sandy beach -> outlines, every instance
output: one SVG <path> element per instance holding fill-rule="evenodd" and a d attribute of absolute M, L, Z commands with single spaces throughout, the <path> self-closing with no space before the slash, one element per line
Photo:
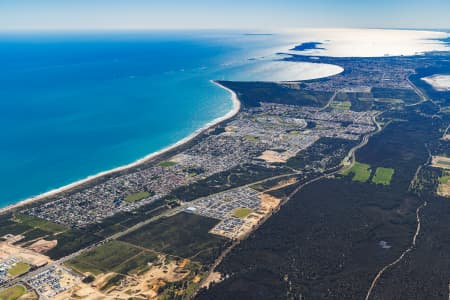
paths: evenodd
<path fill-rule="evenodd" d="M 158 156 L 185 144 L 198 136 L 210 128 L 236 115 L 240 111 L 241 104 L 235 92 L 215 81 L 211 80 L 210 82 L 226 90 L 231 94 L 231 98 L 233 105 L 232 109 L 226 114 L 208 123 L 188 136 L 169 146 L 160 150 L 147 155 L 129 164 L 118 167 L 92 175 L 72 183 L 49 191 L 26 199 L 4 207 L 0 209 L 0 215 L 14 209 L 16 209 L 26 205 L 34 203 L 59 194 L 60 193 L 69 191 L 74 188 L 98 179 L 104 176 L 113 174 L 117 172 L 124 171 L 138 166 L 156 158 Z"/>

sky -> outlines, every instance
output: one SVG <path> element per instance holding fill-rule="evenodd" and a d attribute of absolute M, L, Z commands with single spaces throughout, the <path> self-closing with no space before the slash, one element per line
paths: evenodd
<path fill-rule="evenodd" d="M 0 0 L 0 31 L 17 30 L 64 30 L 115 29 L 254 29 L 266 30 L 284 28 L 315 27 L 399 28 L 450 29 L 450 0 L 290 0 L 150 0 Z"/>

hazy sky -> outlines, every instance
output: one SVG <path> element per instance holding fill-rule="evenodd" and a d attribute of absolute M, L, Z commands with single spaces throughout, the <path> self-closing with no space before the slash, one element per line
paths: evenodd
<path fill-rule="evenodd" d="M 152 28 L 162 29 L 199 28 L 251 28 L 260 29 L 306 27 L 387 27 L 410 28 L 450 28 L 450 0 L 283 0 L 274 1 L 264 0 L 146 0 L 0 0 L 0 30 L 23 29 L 129 29 Z"/>

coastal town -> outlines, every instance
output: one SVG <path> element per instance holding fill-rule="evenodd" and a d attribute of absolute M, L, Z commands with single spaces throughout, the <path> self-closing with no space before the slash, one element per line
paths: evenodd
<path fill-rule="evenodd" d="M 317 1 L 97 0 L 0 0 L 0 300 L 450 300 L 450 0 Z"/>
<path fill-rule="evenodd" d="M 217 135 L 210 135 L 189 149 L 155 166 L 108 180 L 92 187 L 22 211 L 21 213 L 71 227 L 82 227 L 98 222 L 119 212 L 130 212 L 138 207 L 168 196 L 178 187 L 185 186 L 242 164 L 252 163 L 269 167 L 274 163 L 284 163 L 302 150 L 306 149 L 320 139 L 325 137 L 357 141 L 363 135 L 375 130 L 373 121 L 374 113 L 335 109 L 325 110 L 313 107 L 302 107 L 289 105 L 261 103 L 260 107 L 244 110 L 228 123 L 223 132 Z M 308 123 L 314 122 L 315 128 L 307 128 Z"/>
<path fill-rule="evenodd" d="M 388 69 L 384 57 L 376 65 L 365 59 L 342 62 L 357 71 L 349 74 L 337 75 L 325 81 L 291 82 L 240 82 L 222 81 L 216 82 L 241 100 L 239 109 L 220 122 L 206 128 L 190 140 L 133 167 L 100 177 L 69 190 L 12 210 L 1 219 L 0 264 L 0 293 L 21 294 L 27 299 L 173 299 L 189 299 L 224 281 L 233 279 L 233 273 L 219 268 L 231 250 L 244 251 L 240 245 L 254 238 L 256 231 L 283 210 L 304 186 L 320 181 L 331 185 L 336 181 L 363 189 L 372 189 L 384 196 L 408 163 L 395 167 L 395 160 L 386 160 L 372 168 L 368 163 L 360 163 L 355 152 L 368 144 L 370 140 L 394 124 L 411 124 L 405 121 L 426 98 L 408 81 L 413 65 L 409 58 L 405 58 L 405 69 L 399 63 Z M 430 181 L 439 183 L 435 190 L 440 197 L 448 197 L 447 125 L 441 132 L 430 162 L 422 167 L 443 173 Z M 386 251 L 393 251 L 396 242 L 384 237 L 374 245 Z M 419 115 L 441 120 L 443 111 L 424 111 Z M 418 170 L 410 184 L 412 192 L 423 175 Z M 366 69 L 368 65 L 373 78 L 367 80 L 365 71 L 358 74 L 357 68 Z M 382 196 L 368 205 L 384 212 L 385 206 L 378 209 L 378 199 L 390 199 Z M 280 236 L 297 222 L 281 228 Z M 318 219 L 325 221 L 329 216 L 319 213 Z M 312 228 L 318 232 L 328 232 L 321 228 Z M 407 134 L 418 129 L 401 131 Z M 346 191 L 332 195 L 337 198 Z M 357 76 L 353 84 L 349 84 L 353 77 Z"/>
<path fill-rule="evenodd" d="M 187 188 L 235 169 L 247 165 L 270 170 L 282 170 L 289 160 L 316 144 L 319 140 L 328 139 L 346 140 L 355 143 L 376 129 L 374 122 L 376 112 L 369 111 L 357 112 L 348 109 L 334 108 L 333 102 L 336 95 L 332 95 L 326 107 L 303 106 L 261 102 L 257 107 L 244 107 L 232 118 L 224 123 L 209 129 L 202 136 L 198 143 L 166 159 L 131 172 L 108 179 L 92 186 L 70 193 L 65 193 L 50 201 L 46 201 L 19 211 L 23 218 L 34 218 L 60 226 L 55 231 L 66 228 L 81 229 L 94 225 L 119 213 L 132 213 L 138 209 L 165 199 L 173 199 L 169 202 L 176 204 L 171 215 L 183 212 L 215 220 L 219 222 L 208 230 L 209 234 L 233 241 L 244 238 L 256 228 L 280 206 L 282 199 L 260 190 L 257 186 L 249 185 L 211 193 L 205 196 L 183 198 L 183 193 L 177 192 L 181 188 Z M 20 281 L 13 277 L 8 276 L 8 270 L 20 261 L 13 257 L 7 257 L 3 264 L 2 282 L 11 286 L 11 282 L 20 282 L 34 292 L 42 299 L 50 299 L 62 293 L 66 294 L 80 285 L 84 276 L 72 271 L 64 261 L 71 259 L 71 255 L 60 263 L 46 267 L 41 271 L 25 277 Z M 300 176 L 297 178 L 306 178 L 322 171 L 321 164 L 311 169 L 291 169 L 286 175 L 280 174 L 279 187 L 292 185 L 301 179 L 282 179 L 286 176 Z M 8 243 L 18 243 L 30 249 L 36 249 L 34 245 L 42 243 L 50 249 L 56 245 L 55 241 L 34 240 L 30 243 L 20 242 L 27 236 L 26 232 L 23 236 L 12 236 L 7 238 Z M 29 265 L 39 270 L 39 266 Z M 106 243 L 101 241 L 98 245 Z"/>

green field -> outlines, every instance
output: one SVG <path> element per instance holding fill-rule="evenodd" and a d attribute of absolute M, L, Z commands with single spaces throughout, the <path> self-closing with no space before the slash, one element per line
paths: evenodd
<path fill-rule="evenodd" d="M 236 208 L 233 212 L 233 216 L 237 217 L 238 218 L 243 218 L 247 216 L 248 215 L 254 211 L 252 209 L 243 207 L 244 208 Z"/>
<path fill-rule="evenodd" d="M 164 167 L 170 167 L 175 165 L 178 163 L 171 161 L 164 161 L 162 162 L 161 163 L 160 161 L 159 166 Z"/>
<path fill-rule="evenodd" d="M 352 180 L 354 181 L 365 182 L 370 178 L 371 174 L 370 165 L 362 163 L 356 162 L 355 162 L 351 168 L 343 172 L 342 174 L 345 175 L 353 174 Z"/>
<path fill-rule="evenodd" d="M 8 269 L 8 274 L 13 277 L 16 277 L 25 273 L 29 271 L 30 267 L 30 265 L 26 263 L 22 262 L 17 262 L 12 268 Z"/>
<path fill-rule="evenodd" d="M 394 173 L 394 169 L 390 168 L 377 167 L 375 174 L 372 179 L 372 182 L 376 184 L 389 185 L 390 185 L 391 180 Z"/>
<path fill-rule="evenodd" d="M 131 202 L 130 203 L 141 200 L 150 196 L 151 194 L 149 192 L 145 191 L 144 192 L 140 192 L 128 195 L 123 199 L 127 202 Z"/>
<path fill-rule="evenodd" d="M 67 262 L 66 265 L 81 273 L 89 272 L 95 275 L 102 273 L 114 272 L 122 274 L 132 274 L 146 268 L 148 262 L 154 261 L 157 257 L 155 253 L 150 251 L 140 249 L 127 243 L 113 240 L 92 250 L 91 250 L 76 257 Z"/>
<path fill-rule="evenodd" d="M 259 140 L 259 138 L 254 136 L 247 135 L 243 137 L 248 141 L 253 142 L 258 142 Z"/>
<path fill-rule="evenodd" d="M 331 103 L 331 107 L 334 109 L 343 110 L 349 110 L 351 107 L 351 102 L 349 101 L 334 101 Z"/>
<path fill-rule="evenodd" d="M 444 172 L 443 176 L 439 177 L 439 183 L 443 184 L 447 184 L 450 180 L 450 172 Z"/>
<path fill-rule="evenodd" d="M 375 101 L 378 102 L 385 103 L 400 104 L 405 102 L 401 99 L 389 98 L 376 98 Z"/>
<path fill-rule="evenodd" d="M 210 234 L 209 230 L 218 223 L 218 220 L 187 213 L 179 213 L 173 216 L 159 219 L 140 228 L 120 238 L 120 240 L 137 246 L 183 258 L 195 258 L 195 260 L 205 263 L 213 261 L 217 256 L 221 247 L 224 243 L 226 239 Z"/>
<path fill-rule="evenodd" d="M 15 214 L 15 220 L 20 223 L 25 224 L 31 227 L 54 233 L 63 232 L 67 230 L 67 228 L 61 225 L 50 222 L 46 220 L 26 215 L 21 214 L 17 214 L 16 216 Z"/>
<path fill-rule="evenodd" d="M 20 285 L 16 285 L 6 289 L 0 290 L 0 300 L 14 300 L 18 299 L 22 296 L 27 292 L 27 290 L 24 286 Z"/>
<path fill-rule="evenodd" d="M 450 161 L 439 160 L 438 159 L 436 163 L 439 164 L 443 165 L 450 166 Z"/>

